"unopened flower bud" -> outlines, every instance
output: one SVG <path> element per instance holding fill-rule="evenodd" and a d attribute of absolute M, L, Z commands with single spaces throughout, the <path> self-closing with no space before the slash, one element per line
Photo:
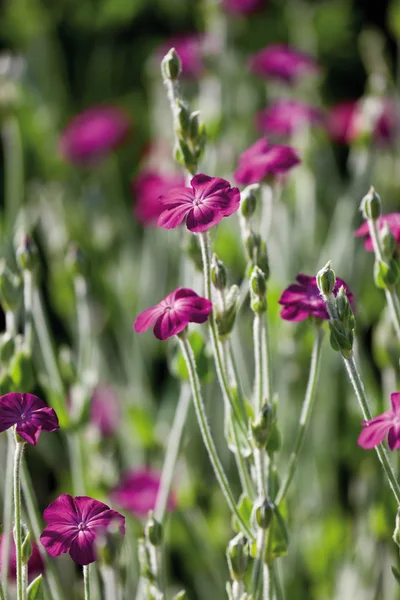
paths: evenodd
<path fill-rule="evenodd" d="M 188 137 L 190 128 L 190 112 L 188 108 L 182 101 L 178 99 L 176 103 L 176 115 L 178 124 L 177 131 L 178 136 L 185 138 Z"/>
<path fill-rule="evenodd" d="M 179 139 L 177 143 L 177 148 L 175 154 L 177 161 L 184 165 L 191 174 L 195 174 L 194 173 L 197 167 L 197 160 L 192 151 L 187 143 L 184 139 Z"/>
<path fill-rule="evenodd" d="M 262 407 L 260 412 L 255 420 L 251 422 L 251 431 L 254 442 L 257 447 L 261 449 L 265 447 L 269 438 L 274 420 L 274 413 L 273 409 L 270 404 L 264 404 Z"/>
<path fill-rule="evenodd" d="M 161 68 L 162 74 L 165 79 L 173 81 L 178 79 L 181 72 L 181 61 L 177 53 L 174 48 L 171 48 L 167 54 L 164 57 L 161 63 Z"/>
<path fill-rule="evenodd" d="M 37 265 L 38 261 L 38 251 L 36 245 L 31 237 L 26 233 L 22 233 L 16 249 L 16 256 L 18 264 L 21 270 L 33 271 Z"/>
<path fill-rule="evenodd" d="M 233 285 L 225 296 L 225 307 L 223 311 L 218 311 L 215 316 L 219 339 L 223 339 L 230 334 L 233 329 L 235 323 L 238 307 L 240 291 L 237 285 Z"/>
<path fill-rule="evenodd" d="M 271 523 L 273 517 L 274 511 L 274 505 L 270 502 L 268 500 L 264 500 L 264 501 L 255 506 L 255 516 L 258 526 L 263 529 L 268 529 Z"/>
<path fill-rule="evenodd" d="M 282 443 L 282 439 L 280 431 L 277 426 L 276 422 L 274 422 L 271 428 L 271 431 L 267 441 L 265 448 L 269 455 L 279 451 L 281 448 Z"/>
<path fill-rule="evenodd" d="M 388 222 L 384 222 L 382 228 L 379 232 L 380 242 L 381 240 L 382 251 L 384 259 L 388 262 L 392 259 L 396 249 L 396 241 L 394 236 L 387 223 Z"/>
<path fill-rule="evenodd" d="M 250 286 L 253 293 L 260 298 L 263 298 L 265 295 L 267 290 L 265 273 L 264 275 L 263 271 L 256 265 L 252 270 L 250 281 Z"/>
<path fill-rule="evenodd" d="M 13 311 L 17 309 L 19 305 L 22 296 L 21 279 L 9 269 L 5 261 L 6 260 L 0 260 L 0 302 L 4 311 Z"/>
<path fill-rule="evenodd" d="M 246 187 L 241 193 L 241 213 L 245 219 L 250 219 L 254 213 L 256 208 L 257 202 L 257 194 L 260 188 L 259 184 L 251 184 Z"/>
<path fill-rule="evenodd" d="M 31 537 L 29 531 L 28 531 L 22 544 L 21 551 L 22 549 L 22 563 L 26 565 L 28 562 L 32 554 L 32 548 Z"/>
<path fill-rule="evenodd" d="M 200 128 L 200 111 L 196 111 L 191 113 L 190 117 L 189 132 L 189 137 L 194 143 L 198 140 Z"/>
<path fill-rule="evenodd" d="M 247 572 L 249 561 L 249 551 L 247 539 L 240 533 L 229 542 L 227 550 L 227 560 L 232 579 L 239 581 L 243 580 Z"/>
<path fill-rule="evenodd" d="M 254 313 L 260 315 L 266 312 L 267 308 L 267 302 L 265 297 L 259 297 L 252 294 L 251 301 L 251 308 Z"/>
<path fill-rule="evenodd" d="M 365 219 L 370 219 L 375 220 L 379 218 L 381 214 L 381 201 L 379 195 L 375 191 L 372 185 L 367 195 L 363 198 L 361 202 L 360 209 L 362 212 Z"/>
<path fill-rule="evenodd" d="M 331 260 L 317 273 L 316 279 L 318 288 L 322 295 L 327 296 L 331 295 L 335 286 L 336 280 L 335 274 L 331 267 Z"/>
<path fill-rule="evenodd" d="M 393 534 L 393 539 L 396 544 L 400 547 L 400 510 L 398 510 L 396 517 L 394 533 Z"/>
<path fill-rule="evenodd" d="M 269 269 L 269 263 L 267 250 L 265 242 L 261 238 L 261 236 L 251 231 L 248 235 L 245 240 L 245 245 L 248 255 L 248 257 L 252 264 L 249 269 L 248 276 L 250 278 L 253 266 L 258 266 L 263 272 L 265 276 L 266 280 L 268 280 L 270 270 Z"/>
<path fill-rule="evenodd" d="M 398 262 L 396 258 L 392 258 L 388 263 L 376 260 L 374 266 L 374 277 L 375 283 L 379 288 L 384 289 L 395 286 L 399 282 L 400 278 L 400 271 Z"/>
<path fill-rule="evenodd" d="M 225 289 L 227 284 L 227 272 L 223 262 L 219 260 L 215 252 L 212 257 L 211 264 L 211 276 L 212 282 L 214 286 L 217 290 L 221 291 Z"/>
<path fill-rule="evenodd" d="M 146 538 L 150 543 L 151 545 L 156 546 L 160 546 L 162 542 L 162 527 L 161 523 L 156 520 L 153 515 L 152 511 L 150 511 L 148 519 L 145 526 L 145 534 Z"/>
<path fill-rule="evenodd" d="M 15 337 L 8 332 L 4 332 L 4 333 L 0 335 L 0 363 L 7 364 L 11 359 L 15 351 Z"/>

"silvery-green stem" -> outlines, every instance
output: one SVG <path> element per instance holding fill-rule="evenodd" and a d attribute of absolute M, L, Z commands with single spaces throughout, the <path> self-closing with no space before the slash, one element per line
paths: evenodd
<path fill-rule="evenodd" d="M 266 539 L 266 530 L 260 527 L 258 530 L 256 543 L 257 547 L 257 557 L 254 562 L 252 578 L 252 596 L 257 600 L 259 597 L 260 592 L 263 588 L 263 557 L 262 555 L 264 551 Z M 261 550 L 261 556 L 259 553 Z"/>
<path fill-rule="evenodd" d="M 74 495 L 81 495 L 85 494 L 85 482 L 83 464 L 81 440 L 79 432 L 73 431 L 67 432 L 67 439 L 70 463 L 72 480 L 73 491 Z"/>
<path fill-rule="evenodd" d="M 264 382 L 262 363 L 263 331 L 262 317 L 258 314 L 255 314 L 253 323 L 254 345 L 255 370 L 254 387 L 254 396 L 255 400 L 254 403 L 255 415 L 257 415 L 263 406 Z"/>
<path fill-rule="evenodd" d="M 15 314 L 11 311 L 6 311 L 5 317 L 6 323 L 6 331 L 11 334 L 15 335 L 16 331 Z"/>
<path fill-rule="evenodd" d="M 277 495 L 274 503 L 278 506 L 285 497 L 294 475 L 296 468 L 300 452 L 302 448 L 305 436 L 312 412 L 314 402 L 317 383 L 322 352 L 321 353 L 324 335 L 324 331 L 321 326 L 317 326 L 316 331 L 316 335 L 313 347 L 309 375 L 306 392 L 304 399 L 300 417 L 299 425 L 293 449 L 289 459 L 288 465 Z"/>
<path fill-rule="evenodd" d="M 90 575 L 89 566 L 91 565 L 84 565 L 83 568 L 84 589 L 84 600 L 89 600 L 91 599 L 90 586 Z"/>
<path fill-rule="evenodd" d="M 120 596 L 119 588 L 115 570 L 114 566 L 106 565 L 101 565 L 101 573 L 103 581 L 104 587 L 104 592 L 105 600 L 119 600 Z"/>
<path fill-rule="evenodd" d="M 14 438 L 12 430 L 7 430 L 7 457 L 5 477 L 3 515 L 3 521 L 2 525 L 3 531 L 3 540 L 1 557 L 3 586 L 6 593 L 8 589 L 9 562 L 10 558 L 10 549 L 12 522 L 12 516 L 13 502 L 12 498 L 13 488 L 12 481 L 13 483 L 14 447 Z"/>
<path fill-rule="evenodd" d="M 76 299 L 77 309 L 78 335 L 78 359 L 77 366 L 79 378 L 82 374 L 87 364 L 89 358 L 91 329 L 90 325 L 91 317 L 88 302 L 86 281 L 82 275 L 77 275 L 74 279 L 74 286 Z"/>
<path fill-rule="evenodd" d="M 269 334 L 268 316 L 268 312 L 266 310 L 264 320 L 261 324 L 262 330 L 261 336 L 262 340 L 262 369 L 264 380 L 264 392 L 266 396 L 268 403 L 271 403 L 273 398 L 272 377 L 271 354 Z"/>
<path fill-rule="evenodd" d="M 16 578 L 17 600 L 23 600 L 22 554 L 22 540 L 21 517 L 21 464 L 25 442 L 20 441 L 17 437 L 16 433 L 16 438 L 14 459 L 13 482 L 14 506 L 14 537 L 16 553 Z"/>
<path fill-rule="evenodd" d="M 275 593 L 276 600 L 284 600 L 284 595 L 279 576 L 277 561 L 274 561 L 271 566 L 271 576 Z"/>
<path fill-rule="evenodd" d="M 30 351 L 32 347 L 33 321 L 32 309 L 33 291 L 32 272 L 24 268 L 23 274 L 24 288 L 24 341 L 25 347 Z"/>
<path fill-rule="evenodd" d="M 244 533 L 250 540 L 254 539 L 253 534 L 248 527 L 237 508 L 230 486 L 222 465 L 219 459 L 207 420 L 205 409 L 201 393 L 200 383 L 197 373 L 193 352 L 185 334 L 178 336 L 178 337 L 187 366 L 189 375 L 196 415 L 205 446 L 218 481 L 232 514 L 234 514 L 238 520 Z"/>
<path fill-rule="evenodd" d="M 245 590 L 244 585 L 242 581 L 233 581 L 232 586 L 232 592 L 234 600 L 241 600 L 243 594 Z"/>
<path fill-rule="evenodd" d="M 354 357 L 347 359 L 343 357 L 344 363 L 358 400 L 364 419 L 368 421 L 372 419 L 372 415 L 369 406 L 362 381 L 355 362 Z M 396 499 L 398 506 L 400 506 L 400 487 L 395 475 L 386 450 L 383 444 L 379 444 L 375 449 L 379 460 L 387 477 L 389 484 Z"/>
<path fill-rule="evenodd" d="M 22 566 L 22 584 L 23 596 L 23 600 L 27 600 L 27 596 L 28 578 L 28 563 L 23 563 Z"/>
<path fill-rule="evenodd" d="M 396 290 L 393 285 L 385 288 L 385 294 L 393 326 L 395 330 L 398 339 L 400 342 L 400 305 Z M 377 221 L 373 219 L 367 219 L 370 234 L 376 258 L 379 262 L 386 262 L 383 256 L 382 250 L 377 227 Z"/>

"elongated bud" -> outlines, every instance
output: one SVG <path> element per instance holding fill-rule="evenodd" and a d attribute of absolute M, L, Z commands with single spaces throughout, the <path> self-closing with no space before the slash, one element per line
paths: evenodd
<path fill-rule="evenodd" d="M 235 323 L 238 307 L 240 293 L 237 285 L 233 285 L 225 296 L 225 309 L 216 313 L 215 317 L 218 333 L 218 337 L 222 340 L 232 332 Z"/>
<path fill-rule="evenodd" d="M 0 363 L 7 364 L 11 359 L 15 351 L 15 337 L 8 332 L 4 332 L 4 333 L 0 335 Z"/>
<path fill-rule="evenodd" d="M 331 266 L 331 260 L 317 273 L 316 280 L 318 288 L 322 295 L 327 296 L 327 297 L 331 295 L 335 286 L 336 280 L 335 274 Z"/>
<path fill-rule="evenodd" d="M 187 142 L 183 139 L 179 139 L 177 142 L 177 146 L 175 152 L 175 156 L 176 160 L 186 167 L 191 174 L 195 174 L 194 173 L 197 167 L 197 159 L 194 155 Z"/>
<path fill-rule="evenodd" d="M 223 262 L 219 260 L 215 252 L 212 257 L 211 264 L 211 276 L 212 282 L 214 286 L 217 290 L 222 291 L 226 288 L 227 282 L 227 272 Z"/>
<path fill-rule="evenodd" d="M 352 351 L 354 340 L 355 324 L 355 320 L 353 312 L 344 287 L 341 286 L 335 299 L 336 310 L 337 316 L 329 321 L 330 335 L 330 342 L 333 349 L 342 353 L 345 358 L 350 358 L 352 355 Z"/>
<path fill-rule="evenodd" d="M 381 200 L 379 196 L 375 191 L 374 187 L 371 186 L 370 190 L 364 197 L 361 202 L 360 209 L 362 212 L 365 219 L 370 219 L 374 220 L 378 219 L 381 215 Z"/>
<path fill-rule="evenodd" d="M 393 534 L 393 539 L 396 544 L 400 547 L 400 510 L 398 510 L 396 517 L 394 533 Z"/>
<path fill-rule="evenodd" d="M 22 233 L 18 244 L 16 250 L 16 256 L 18 264 L 21 270 L 33 271 L 38 263 L 38 251 L 36 245 L 31 237 L 26 233 Z"/>
<path fill-rule="evenodd" d="M 161 523 L 156 520 L 153 515 L 153 511 L 150 511 L 148 519 L 145 526 L 145 535 L 150 544 L 154 546 L 160 546 L 162 542 L 162 527 Z"/>
<path fill-rule="evenodd" d="M 251 289 L 254 294 L 260 298 L 264 298 L 267 290 L 266 279 L 265 275 L 261 269 L 257 266 L 255 266 L 252 271 L 250 279 L 250 283 Z"/>
<path fill-rule="evenodd" d="M 27 589 L 27 600 L 41 600 L 43 592 L 42 591 L 43 578 L 41 574 L 40 574 L 30 583 Z"/>
<path fill-rule="evenodd" d="M 267 500 L 265 500 L 260 503 L 256 505 L 254 510 L 255 514 L 256 521 L 259 527 L 263 529 L 268 529 L 271 523 L 273 517 L 274 511 L 274 505 Z"/>
<path fill-rule="evenodd" d="M 22 562 L 23 564 L 27 564 L 32 554 L 32 546 L 30 532 L 28 531 L 22 544 Z"/>
<path fill-rule="evenodd" d="M 255 420 L 251 424 L 251 431 L 253 440 L 256 446 L 260 449 L 265 447 L 268 441 L 272 428 L 274 421 L 274 412 L 272 407 L 268 404 L 264 404 L 260 412 Z"/>
<path fill-rule="evenodd" d="M 198 140 L 200 129 L 200 111 L 196 111 L 191 113 L 190 117 L 189 132 L 189 137 L 194 143 Z"/>
<path fill-rule="evenodd" d="M 151 561 L 149 551 L 147 547 L 146 541 L 143 537 L 138 540 L 138 557 L 140 569 L 140 572 L 143 577 L 151 582 L 155 582 L 155 577 L 152 571 L 151 565 Z"/>
<path fill-rule="evenodd" d="M 267 281 L 270 273 L 269 267 L 269 263 L 267 250 L 265 242 L 261 238 L 261 236 L 251 231 L 247 236 L 245 240 L 245 246 L 247 251 L 248 257 L 252 264 L 250 268 L 248 273 L 248 277 L 250 278 L 253 266 L 257 266 L 264 272 Z"/>
<path fill-rule="evenodd" d="M 21 279 L 9 269 L 5 261 L 6 260 L 0 260 L 0 302 L 5 312 L 6 311 L 13 311 L 18 308 L 22 295 Z"/>
<path fill-rule="evenodd" d="M 161 67 L 162 75 L 164 79 L 174 81 L 178 79 L 180 75 L 181 71 L 181 61 L 177 53 L 174 48 L 171 48 L 167 54 L 164 57 L 161 63 Z"/>
<path fill-rule="evenodd" d="M 381 243 L 382 251 L 384 259 L 389 263 L 394 255 L 396 248 L 396 241 L 394 236 L 387 223 L 388 222 L 384 222 L 382 229 L 379 231 L 379 235 Z"/>
<path fill-rule="evenodd" d="M 251 184 L 244 189 L 241 193 L 241 213 L 245 219 L 250 219 L 254 213 L 256 208 L 257 202 L 257 198 L 260 186 L 259 184 Z"/>
<path fill-rule="evenodd" d="M 177 131 L 178 136 L 185 138 L 189 137 L 190 123 L 190 112 L 187 106 L 179 99 L 176 102 L 176 113 L 178 126 Z"/>
<path fill-rule="evenodd" d="M 243 580 L 247 571 L 249 563 L 249 551 L 247 539 L 240 533 L 229 542 L 227 550 L 227 560 L 232 579 L 239 581 Z"/>

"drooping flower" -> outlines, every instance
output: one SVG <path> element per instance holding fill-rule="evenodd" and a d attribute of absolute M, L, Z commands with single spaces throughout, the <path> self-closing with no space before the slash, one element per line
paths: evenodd
<path fill-rule="evenodd" d="M 371 449 L 382 443 L 386 436 L 390 450 L 394 450 L 400 448 L 400 393 L 391 393 L 391 401 L 392 409 L 385 412 L 369 421 L 362 421 L 363 428 L 358 439 L 358 444 L 365 449 Z"/>
<path fill-rule="evenodd" d="M 126 140 L 130 129 L 130 121 L 126 113 L 116 106 L 94 106 L 73 117 L 64 130 L 60 139 L 60 152 L 64 159 L 73 164 L 87 164 L 96 161 L 105 156 L 118 147 Z"/>
<path fill-rule="evenodd" d="M 158 220 L 158 226 L 168 229 L 177 228 L 184 220 L 188 229 L 193 232 L 203 232 L 220 222 L 223 218 L 229 216 L 238 210 L 240 203 L 240 193 L 237 187 L 232 188 L 228 181 L 221 178 L 213 177 L 202 174 L 198 174 L 193 177 L 190 183 L 192 187 L 176 187 L 159 198 L 162 210 Z"/>
<path fill-rule="evenodd" d="M 106 534 L 114 524 L 118 524 L 122 538 L 125 533 L 125 518 L 119 513 L 113 510 L 109 506 L 90 497 L 84 496 L 71 497 L 67 494 L 62 494 L 45 509 L 43 517 L 47 525 L 39 539 L 51 557 L 54 557 L 64 553 L 69 552 L 72 559 L 80 565 L 88 565 L 96 560 L 95 544 L 97 537 Z"/>
<path fill-rule="evenodd" d="M 161 58 L 172 48 L 174 47 L 181 61 L 182 77 L 189 79 L 195 79 L 201 77 L 203 74 L 205 69 L 204 60 L 204 35 L 197 33 L 185 33 L 187 34 L 176 35 L 163 43 L 158 53 Z"/>
<path fill-rule="evenodd" d="M 400 245 L 400 213 L 389 213 L 378 218 L 377 224 L 380 231 L 383 227 L 386 222 L 395 239 L 397 245 Z M 366 220 L 355 232 L 355 237 L 364 237 L 364 247 L 367 251 L 372 252 L 374 251 L 372 241 L 370 236 L 368 223 Z"/>
<path fill-rule="evenodd" d="M 16 431 L 24 440 L 32 445 L 36 445 L 42 430 L 52 432 L 59 429 L 59 425 L 57 416 L 53 409 L 49 407 L 40 399 L 32 394 L 24 393 L 16 393 L 12 392 L 0 397 L 0 433 L 16 425 Z"/>
<path fill-rule="evenodd" d="M 258 52 L 250 58 L 249 65 L 252 72 L 261 77 L 278 79 L 287 83 L 291 84 L 301 77 L 308 74 L 313 74 L 319 70 L 318 64 L 314 58 L 288 46 L 281 44 L 273 44 Z"/>
<path fill-rule="evenodd" d="M 304 274 L 299 274 L 296 278 L 296 283 L 291 285 L 284 290 L 279 300 L 279 304 L 283 306 L 281 313 L 282 318 L 289 321 L 300 321 L 304 320 L 310 316 L 325 320 L 329 320 L 329 316 L 326 308 L 326 304 L 319 291 L 315 277 L 308 276 Z M 344 287 L 348 298 L 351 304 L 353 301 L 353 296 L 346 283 L 338 277 L 332 294 L 336 295 L 342 285 Z"/>
<path fill-rule="evenodd" d="M 156 224 L 159 216 L 163 209 L 158 197 L 174 188 L 184 186 L 185 180 L 183 175 L 177 173 L 165 175 L 153 169 L 144 169 L 136 178 L 132 183 L 132 189 L 135 201 L 134 208 L 134 216 L 144 225 L 149 225 Z"/>
<path fill-rule="evenodd" d="M 111 493 L 112 501 L 122 509 L 132 512 L 135 517 L 139 518 L 146 517 L 149 511 L 154 509 L 160 485 L 160 481 L 161 473 L 157 470 L 145 468 L 131 470 L 126 473 L 119 484 Z M 167 511 L 173 511 L 176 507 L 176 501 L 174 493 L 170 493 L 167 503 Z"/>
<path fill-rule="evenodd" d="M 256 116 L 256 124 L 258 131 L 262 134 L 271 134 L 279 136 L 290 136 L 298 130 L 306 126 L 314 125 L 322 121 L 322 112 L 317 108 L 313 106 L 294 99 L 282 99 L 277 101 L 261 111 Z"/>
<path fill-rule="evenodd" d="M 185 288 L 179 287 L 156 305 L 139 314 L 134 323 L 134 330 L 140 333 L 145 331 L 154 325 L 153 333 L 159 340 L 165 340 L 183 331 L 189 322 L 204 323 L 208 318 L 212 309 L 212 304 L 208 299 L 198 296 L 193 290 Z"/>
<path fill-rule="evenodd" d="M 39 548 L 36 542 L 31 540 L 32 549 L 32 553 L 28 561 L 28 578 L 31 579 L 44 572 L 45 566 L 40 553 Z M 10 544 L 9 567 L 9 579 L 16 580 L 16 552 L 14 540 L 12 535 L 10 535 Z M 3 533 L 0 537 L 0 571 L 3 572 L 2 563 L 3 550 L 5 543 L 5 537 Z"/>
<path fill-rule="evenodd" d="M 121 421 L 121 407 L 117 397 L 114 391 L 110 386 L 103 385 L 95 388 L 92 397 L 90 411 L 90 420 L 97 428 L 103 437 L 112 437 L 117 431 Z"/>
<path fill-rule="evenodd" d="M 377 98 L 368 98 L 364 100 L 349 100 L 341 102 L 332 107 L 329 112 L 326 121 L 326 128 L 330 137 L 335 142 L 348 145 L 358 140 L 364 136 L 372 136 L 375 141 L 382 144 L 387 143 L 395 138 L 398 128 L 398 116 L 396 108 L 392 102 L 387 99 Z"/>
<path fill-rule="evenodd" d="M 269 145 L 267 139 L 261 138 L 240 155 L 237 168 L 234 174 L 235 179 L 238 183 L 246 185 L 260 182 L 267 177 L 274 177 L 285 174 L 292 168 L 301 162 L 296 152 L 292 147 L 284 145 Z"/>
<path fill-rule="evenodd" d="M 267 6 L 267 0 L 222 0 L 222 6 L 227 13 L 238 15 L 245 15 L 254 13 Z"/>

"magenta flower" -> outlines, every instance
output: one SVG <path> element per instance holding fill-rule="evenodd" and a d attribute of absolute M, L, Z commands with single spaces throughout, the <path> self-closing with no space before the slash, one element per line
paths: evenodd
<path fill-rule="evenodd" d="M 67 494 L 62 494 L 44 510 L 44 520 L 48 524 L 41 535 L 40 540 L 50 556 L 54 557 L 64 553 L 69 552 L 72 559 L 80 565 L 88 565 L 96 560 L 95 544 L 97 537 L 107 532 L 114 522 L 118 524 L 122 538 L 125 533 L 125 518 L 119 513 L 111 509 L 105 504 L 87 496 L 72 497 Z"/>
<path fill-rule="evenodd" d="M 122 144 L 127 138 L 130 128 L 130 121 L 125 112 L 114 106 L 95 106 L 73 117 L 61 135 L 60 142 L 60 151 L 65 160 L 73 164 L 91 163 L 107 155 Z"/>
<path fill-rule="evenodd" d="M 129 471 L 125 474 L 118 486 L 111 492 L 112 501 L 123 509 L 131 512 L 137 518 L 146 517 L 149 511 L 154 509 L 160 485 L 161 472 L 151 469 L 143 468 Z M 167 510 L 172 511 L 176 509 L 176 501 L 175 496 L 172 492 L 169 496 L 167 504 Z"/>
<path fill-rule="evenodd" d="M 311 277 L 304 274 L 299 274 L 296 278 L 297 283 L 291 285 L 284 290 L 278 302 L 284 307 L 281 311 L 281 316 L 284 320 L 293 321 L 301 321 L 306 319 L 307 317 L 312 316 L 325 320 L 329 320 L 329 316 L 327 311 L 325 302 L 321 296 L 316 281 L 316 277 Z M 333 292 L 335 296 L 341 286 L 344 286 L 348 298 L 351 304 L 354 298 L 347 285 L 342 279 L 336 277 L 336 283 Z"/>
<path fill-rule="evenodd" d="M 90 420 L 97 428 L 103 437 L 111 437 L 117 432 L 121 421 L 121 409 L 120 404 L 116 395 L 111 387 L 103 385 L 96 388 L 93 393 L 90 410 Z"/>
<path fill-rule="evenodd" d="M 306 126 L 310 126 L 319 123 L 322 119 L 322 114 L 320 110 L 315 107 L 294 99 L 282 99 L 277 101 L 258 113 L 256 116 L 256 127 L 261 134 L 271 134 L 281 136 L 290 136 L 298 130 Z"/>
<path fill-rule="evenodd" d="M 267 6 L 267 0 L 222 0 L 222 6 L 226 12 L 237 15 L 245 15 L 249 14 L 254 13 Z"/>
<path fill-rule="evenodd" d="M 24 440 L 32 445 L 36 445 L 42 430 L 52 432 L 59 429 L 59 425 L 57 416 L 53 409 L 48 407 L 42 400 L 32 394 L 24 393 L 9 393 L 0 397 L 0 433 L 16 425 L 16 431 Z"/>
<path fill-rule="evenodd" d="M 189 79 L 195 79 L 201 77 L 205 70 L 204 61 L 204 36 L 198 33 L 188 33 L 175 36 L 162 44 L 158 54 L 161 58 L 172 48 L 174 47 L 181 61 L 182 76 Z"/>
<path fill-rule="evenodd" d="M 44 572 L 45 566 L 40 553 L 38 545 L 35 541 L 31 540 L 32 549 L 32 553 L 28 561 L 28 576 L 30 580 Z M 12 535 L 10 535 L 10 544 L 9 567 L 9 578 L 15 581 L 16 579 L 16 552 L 14 540 Z M 5 538 L 3 533 L 0 537 L 0 571 L 3 572 L 2 564 L 1 562 L 3 554 L 3 550 L 5 543 Z"/>
<path fill-rule="evenodd" d="M 145 331 L 154 325 L 153 333 L 160 340 L 165 340 L 183 331 L 189 322 L 204 323 L 208 318 L 212 309 L 212 304 L 208 299 L 198 296 L 193 290 L 180 287 L 171 293 L 157 305 L 146 310 L 138 315 L 134 324 L 134 330 L 140 333 Z"/>
<path fill-rule="evenodd" d="M 338 143 L 347 145 L 352 143 L 367 135 L 371 135 L 376 142 L 384 144 L 392 141 L 396 135 L 398 127 L 398 121 L 396 107 L 387 99 L 373 99 L 371 98 L 364 101 L 350 100 L 341 102 L 330 109 L 326 122 L 326 126 L 328 133 L 332 140 Z"/>
<path fill-rule="evenodd" d="M 297 50 L 281 44 L 273 44 L 255 54 L 250 58 L 249 65 L 252 72 L 261 77 L 268 78 L 274 78 L 285 82 L 291 84 L 303 75 L 312 74 L 319 70 L 318 64 L 315 59 Z"/>
<path fill-rule="evenodd" d="M 378 218 L 378 229 L 381 230 L 383 226 L 386 222 L 395 239 L 397 245 L 400 245 L 400 213 L 389 213 Z M 364 247 L 367 251 L 372 252 L 374 251 L 372 241 L 369 232 L 368 222 L 366 220 L 355 232 L 355 237 L 364 237 Z"/>
<path fill-rule="evenodd" d="M 285 174 L 292 168 L 301 162 L 296 152 L 292 147 L 284 145 L 269 145 L 267 139 L 261 138 L 240 155 L 237 169 L 234 174 L 235 179 L 238 183 L 246 185 L 260 182 L 267 177 L 274 177 Z"/>
<path fill-rule="evenodd" d="M 237 187 L 232 188 L 227 180 L 202 174 L 198 174 L 191 179 L 191 187 L 176 187 L 159 198 L 162 209 L 158 222 L 159 226 L 168 229 L 177 228 L 184 220 L 188 229 L 193 232 L 204 232 L 221 221 L 223 217 L 229 216 L 238 210 L 240 203 L 240 193 Z"/>
<path fill-rule="evenodd" d="M 392 409 L 385 412 L 369 421 L 362 422 L 364 428 L 361 432 L 358 439 L 358 445 L 365 449 L 371 449 L 381 444 L 388 433 L 387 439 L 390 450 L 394 450 L 400 448 L 400 393 L 391 393 L 391 399 Z"/>
<path fill-rule="evenodd" d="M 135 200 L 134 213 L 135 217 L 144 225 L 149 225 L 156 224 L 157 220 L 163 209 L 158 197 L 174 188 L 184 186 L 185 182 L 184 176 L 177 173 L 166 175 L 160 173 L 152 169 L 144 169 L 137 177 L 132 184 L 132 189 Z"/>

